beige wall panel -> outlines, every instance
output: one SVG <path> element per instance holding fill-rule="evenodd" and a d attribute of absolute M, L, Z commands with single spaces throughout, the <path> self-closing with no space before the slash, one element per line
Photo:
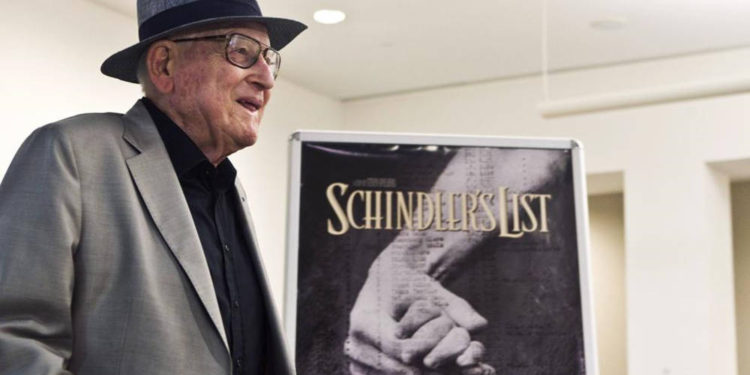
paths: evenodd
<path fill-rule="evenodd" d="M 750 375 L 750 181 L 733 183 L 731 187 L 732 203 L 732 218 L 733 226 L 735 291 L 736 299 L 735 303 L 736 309 L 737 339 L 738 365 L 738 374 L 743 375 Z"/>
<path fill-rule="evenodd" d="M 620 193 L 589 196 L 590 231 L 591 241 L 593 282 L 596 326 L 600 375 L 627 375 L 625 305 L 625 273 L 623 195 Z"/>

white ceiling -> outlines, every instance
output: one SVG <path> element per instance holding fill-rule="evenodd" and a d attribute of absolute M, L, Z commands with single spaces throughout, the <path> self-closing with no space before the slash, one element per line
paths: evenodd
<path fill-rule="evenodd" d="M 538 73 L 542 65 L 541 45 L 543 0 L 466 0 L 460 1 L 428 0 L 260 0 L 265 15 L 293 18 L 308 24 L 309 29 L 282 51 L 283 61 L 281 74 L 287 79 L 317 92 L 341 99 L 348 99 Z M 571 69 L 649 59 L 750 45 L 750 0 L 548 0 L 548 60 L 550 70 Z M 348 18 L 339 25 L 321 25 L 312 20 L 313 11 L 323 8 L 344 10 Z M 91 0 L 133 17 L 135 34 L 135 0 Z M 603 31 L 590 27 L 591 22 L 603 19 L 625 20 L 625 28 Z"/>

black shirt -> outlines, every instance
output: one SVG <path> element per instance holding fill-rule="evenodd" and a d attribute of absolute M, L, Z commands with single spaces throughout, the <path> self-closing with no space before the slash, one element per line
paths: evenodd
<path fill-rule="evenodd" d="M 246 225 L 235 186 L 236 171 L 228 159 L 224 160 L 215 168 L 189 137 L 167 116 L 162 112 L 147 98 L 142 99 L 156 125 L 177 175 L 199 236 L 211 275 L 231 352 L 234 368 L 233 375 L 255 375 L 263 373 L 266 342 L 266 323 L 265 309 L 257 278 L 256 267 L 249 253 L 255 250 L 250 239 L 244 238 Z"/>

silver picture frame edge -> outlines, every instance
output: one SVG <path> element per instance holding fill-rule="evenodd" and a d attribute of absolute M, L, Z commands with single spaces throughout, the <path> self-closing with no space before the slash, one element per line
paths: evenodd
<path fill-rule="evenodd" d="M 517 137 L 493 136 L 368 132 L 332 131 L 316 131 L 298 130 L 289 136 L 289 171 L 285 285 L 284 324 L 290 360 L 296 365 L 296 322 L 298 254 L 298 244 L 301 168 L 301 151 L 303 142 L 407 144 L 472 147 L 496 147 L 540 149 L 571 149 L 578 254 L 579 276 L 586 375 L 599 375 L 593 298 L 587 193 L 583 145 L 579 140 L 569 138 Z"/>
<path fill-rule="evenodd" d="M 289 141 L 288 186 L 287 185 L 288 205 L 286 236 L 285 282 L 284 293 L 284 318 L 283 325 L 285 329 L 287 349 L 292 364 L 296 369 L 296 321 L 298 266 L 298 245 L 300 194 L 301 170 L 301 153 L 302 141 L 292 136 Z"/>

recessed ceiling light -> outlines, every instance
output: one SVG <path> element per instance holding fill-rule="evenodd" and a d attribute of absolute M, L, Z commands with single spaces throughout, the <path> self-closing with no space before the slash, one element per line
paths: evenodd
<path fill-rule="evenodd" d="M 345 13 L 339 10 L 322 9 L 316 11 L 313 16 L 315 21 L 322 24 L 336 24 L 342 22 L 346 17 Z"/>
<path fill-rule="evenodd" d="M 593 29 L 605 31 L 610 30 L 618 30 L 624 28 L 628 21 L 624 18 L 619 18 L 613 17 L 611 18 L 605 18 L 592 21 L 590 25 Z"/>

